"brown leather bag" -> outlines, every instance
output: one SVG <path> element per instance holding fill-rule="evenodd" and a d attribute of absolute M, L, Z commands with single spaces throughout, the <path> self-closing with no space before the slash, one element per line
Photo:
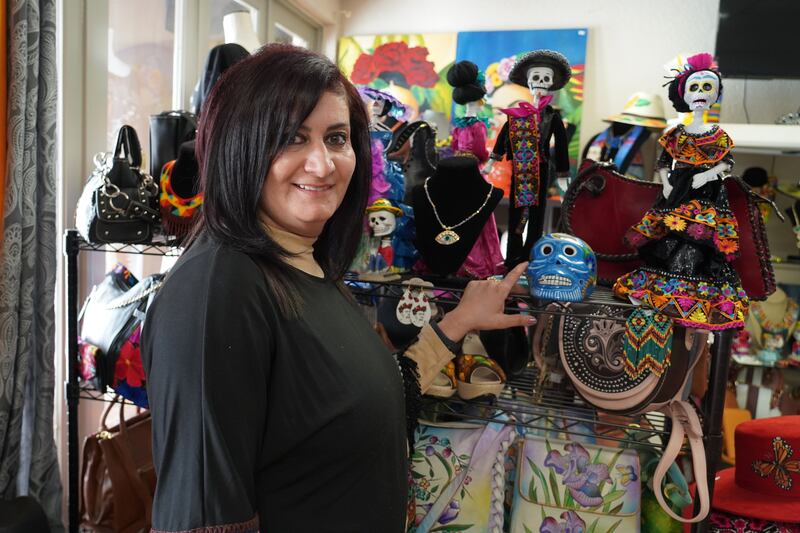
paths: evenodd
<path fill-rule="evenodd" d="M 150 412 L 141 413 L 127 420 L 124 419 L 124 404 L 116 398 L 106 408 L 102 416 L 98 432 L 86 438 L 84 442 L 81 484 L 81 531 L 130 533 L 149 532 L 151 524 L 151 510 L 156 480 L 152 457 Z M 110 411 L 115 405 L 119 405 L 120 425 L 110 428 L 106 427 L 106 419 Z"/>
<path fill-rule="evenodd" d="M 672 430 L 669 441 L 654 473 L 653 487 L 660 487 L 665 475 L 680 453 L 685 435 L 689 442 L 695 479 L 701 508 L 698 514 L 689 518 L 680 517 L 672 511 L 661 490 L 654 490 L 656 498 L 664 511 L 675 520 L 692 523 L 703 520 L 710 509 L 702 426 L 694 408 L 683 399 L 692 372 L 706 346 L 707 333 L 699 330 L 691 334 L 684 327 L 675 327 L 672 342 L 672 362 L 660 377 L 648 372 L 635 380 L 628 378 L 623 366 L 625 323 L 619 320 L 627 314 L 624 309 L 603 305 L 580 303 L 565 304 L 572 312 L 559 317 L 557 324 L 548 326 L 557 328 L 558 350 L 562 366 L 576 393 L 589 404 L 604 412 L 617 415 L 636 415 L 658 410 L 672 420 Z M 537 339 L 545 337 L 539 330 L 548 327 L 545 320 L 540 320 L 534 339 L 534 346 L 541 346 Z M 558 304 L 551 304 L 545 312 L 558 313 Z"/>

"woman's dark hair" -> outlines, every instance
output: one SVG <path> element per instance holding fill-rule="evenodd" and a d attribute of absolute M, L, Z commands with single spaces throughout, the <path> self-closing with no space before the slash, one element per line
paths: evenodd
<path fill-rule="evenodd" d="M 722 97 L 723 88 L 722 77 L 719 71 L 712 69 L 703 69 L 699 70 L 690 71 L 683 75 L 675 77 L 669 84 L 668 91 L 668 96 L 673 105 L 674 109 L 678 112 L 687 112 L 692 111 L 682 97 L 685 93 L 685 84 L 691 74 L 707 70 L 712 73 L 717 77 L 719 83 L 718 90 L 718 99 Z"/>
<path fill-rule="evenodd" d="M 355 169 L 342 203 L 326 224 L 314 247 L 314 256 L 328 279 L 341 280 L 354 257 L 360 238 L 371 178 L 371 157 L 368 118 L 359 93 L 334 64 L 322 55 L 290 45 L 275 44 L 266 46 L 253 55 L 240 61 L 226 71 L 214 87 L 203 108 L 197 136 L 197 152 L 204 202 L 201 218 L 193 233 L 192 242 L 201 232 L 256 259 L 265 271 L 267 281 L 283 311 L 295 315 L 299 306 L 294 285 L 296 272 L 284 262 L 287 252 L 266 234 L 259 218 L 259 207 L 262 189 L 272 163 L 282 152 L 326 91 L 344 95 L 349 109 L 350 137 L 356 160 Z"/>
<path fill-rule="evenodd" d="M 468 61 L 460 61 L 451 66 L 447 74 L 447 81 L 454 88 L 452 97 L 455 102 L 462 105 L 479 100 L 485 96 L 486 92 L 485 86 L 479 79 L 479 75 L 480 71 L 475 63 Z"/>

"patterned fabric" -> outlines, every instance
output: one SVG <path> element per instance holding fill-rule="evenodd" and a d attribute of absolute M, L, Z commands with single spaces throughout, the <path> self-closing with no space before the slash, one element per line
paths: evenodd
<path fill-rule="evenodd" d="M 670 318 L 663 314 L 637 308 L 627 320 L 624 341 L 624 347 L 626 358 L 624 362 L 625 371 L 631 379 L 636 379 L 647 370 L 660 377 L 670 363 L 672 340 L 672 322 Z"/>
<path fill-rule="evenodd" d="M 673 318 L 675 322 L 690 327 L 713 330 L 742 327 L 749 308 L 749 299 L 741 287 L 741 279 L 731 263 L 740 255 L 739 226 L 731 208 L 722 178 L 710 180 L 695 188 L 694 177 L 723 161 L 731 168 L 734 163 L 729 153 L 734 144 L 718 125 L 705 134 L 688 134 L 680 124 L 659 139 L 664 149 L 658 161 L 659 169 L 669 169 L 668 181 L 673 186 L 667 197 L 659 196 L 655 204 L 625 235 L 626 242 L 637 250 L 644 266 L 619 278 L 613 288 L 620 298 L 634 298 Z"/>
<path fill-rule="evenodd" d="M 649 210 L 640 221 L 629 229 L 625 236 L 626 242 L 635 248 L 639 248 L 650 241 L 658 240 L 669 234 L 679 235 L 681 238 L 713 247 L 730 262 L 739 256 L 739 233 L 738 224 L 732 212 L 727 209 L 721 209 L 708 202 L 694 199 L 675 208 Z"/>
<path fill-rule="evenodd" d="M 4 198 L 3 233 L 0 269 L 0 328 L 3 333 L 0 337 L 0 498 L 8 499 L 25 493 L 37 499 L 45 509 L 53 532 L 63 532 L 61 517 L 62 492 L 53 433 L 54 393 L 59 390 L 54 381 L 54 294 L 57 256 L 55 163 L 56 159 L 56 0 L 8 0 L 6 6 L 8 33 L 8 100 L 6 185 Z"/>
<path fill-rule="evenodd" d="M 166 531 L 151 529 L 149 533 L 259 533 L 259 518 L 256 516 L 245 522 L 196 528 L 190 530 L 178 531 Z"/>
<path fill-rule="evenodd" d="M 370 195 L 370 204 L 379 197 L 385 198 L 391 201 L 396 205 L 404 200 L 405 192 L 405 176 L 399 162 L 387 160 L 386 150 L 391 143 L 393 135 L 392 131 L 370 131 L 370 135 L 372 139 L 373 169 L 373 181 L 377 174 L 381 175 L 384 181 L 379 190 L 372 191 L 382 193 L 377 196 Z M 380 167 L 377 166 L 380 161 Z"/>
<path fill-rule="evenodd" d="M 454 126 L 457 128 L 464 128 L 472 125 L 478 123 L 482 123 L 488 129 L 490 126 L 490 121 L 486 118 L 480 118 L 473 116 L 469 116 L 467 117 L 458 117 L 453 120 Z"/>
<path fill-rule="evenodd" d="M 705 164 L 714 164 L 726 157 L 734 146 L 733 141 L 722 128 L 715 126 L 707 133 L 702 135 L 687 134 L 683 125 L 678 125 L 667 132 L 659 139 L 659 143 L 676 162 L 688 164 L 693 166 Z"/>
<path fill-rule="evenodd" d="M 481 163 L 485 163 L 489 157 L 489 153 L 486 147 L 487 129 L 485 123 L 474 117 L 465 117 L 474 121 L 466 121 L 463 119 L 456 119 L 457 126 L 452 130 L 452 139 L 451 147 L 455 156 L 469 156 L 474 157 Z M 458 125 L 460 120 L 463 125 Z"/>
<path fill-rule="evenodd" d="M 775 523 L 757 519 L 731 515 L 713 510 L 710 515 L 710 531 L 713 533 L 800 533 L 800 525 L 796 524 Z"/>
<path fill-rule="evenodd" d="M 142 362 L 140 345 L 141 331 L 140 323 L 122 345 L 114 370 L 114 382 L 112 386 L 117 393 L 142 408 L 149 408 L 145 384 L 146 378 Z"/>
<path fill-rule="evenodd" d="M 655 269 L 644 267 L 618 278 L 614 286 L 614 293 L 623 298 L 632 297 L 652 308 L 673 318 L 674 322 L 685 326 L 714 330 L 744 327 L 744 321 L 749 304 L 749 300 L 743 288 L 739 285 L 733 286 L 727 283 L 715 280 L 695 278 L 688 279 Z"/>
<path fill-rule="evenodd" d="M 539 149 L 539 133 L 537 116 L 535 113 L 525 116 L 517 117 L 509 115 L 509 134 L 513 155 L 512 172 L 514 177 L 513 192 L 514 207 L 527 207 L 537 205 L 538 201 L 537 195 L 540 185 L 540 163 L 541 157 Z"/>
<path fill-rule="evenodd" d="M 96 383 L 97 373 L 97 358 L 100 351 L 98 347 L 85 342 L 82 338 L 79 338 L 79 376 L 81 380 L 87 383 L 91 383 L 94 388 L 99 389 Z"/>

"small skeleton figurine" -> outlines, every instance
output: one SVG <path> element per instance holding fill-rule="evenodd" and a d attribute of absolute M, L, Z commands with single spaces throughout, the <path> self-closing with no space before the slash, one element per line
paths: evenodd
<path fill-rule="evenodd" d="M 369 269 L 368 276 L 372 277 L 376 274 L 385 279 L 384 274 L 388 274 L 394 262 L 394 251 L 392 243 L 392 237 L 397 227 L 397 217 L 403 215 L 403 211 L 399 208 L 394 206 L 388 199 L 378 198 L 366 209 L 369 227 L 372 236 L 370 243 Z"/>

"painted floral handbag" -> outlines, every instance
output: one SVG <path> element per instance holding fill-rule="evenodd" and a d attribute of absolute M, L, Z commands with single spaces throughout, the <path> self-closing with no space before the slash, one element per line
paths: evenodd
<path fill-rule="evenodd" d="M 484 425 L 461 423 L 443 424 L 439 425 L 422 421 L 419 427 L 415 446 L 412 455 L 408 529 L 408 533 L 441 532 L 502 533 L 504 521 L 504 507 L 506 472 L 505 466 L 506 452 L 516 436 L 513 426 L 495 422 Z"/>
<path fill-rule="evenodd" d="M 528 437 L 520 447 L 517 466 L 517 477 L 511 515 L 510 533 L 559 533 L 563 531 L 605 533 L 638 533 L 640 529 L 640 508 L 641 490 L 639 456 L 634 450 L 619 448 L 608 448 L 587 444 Z"/>

